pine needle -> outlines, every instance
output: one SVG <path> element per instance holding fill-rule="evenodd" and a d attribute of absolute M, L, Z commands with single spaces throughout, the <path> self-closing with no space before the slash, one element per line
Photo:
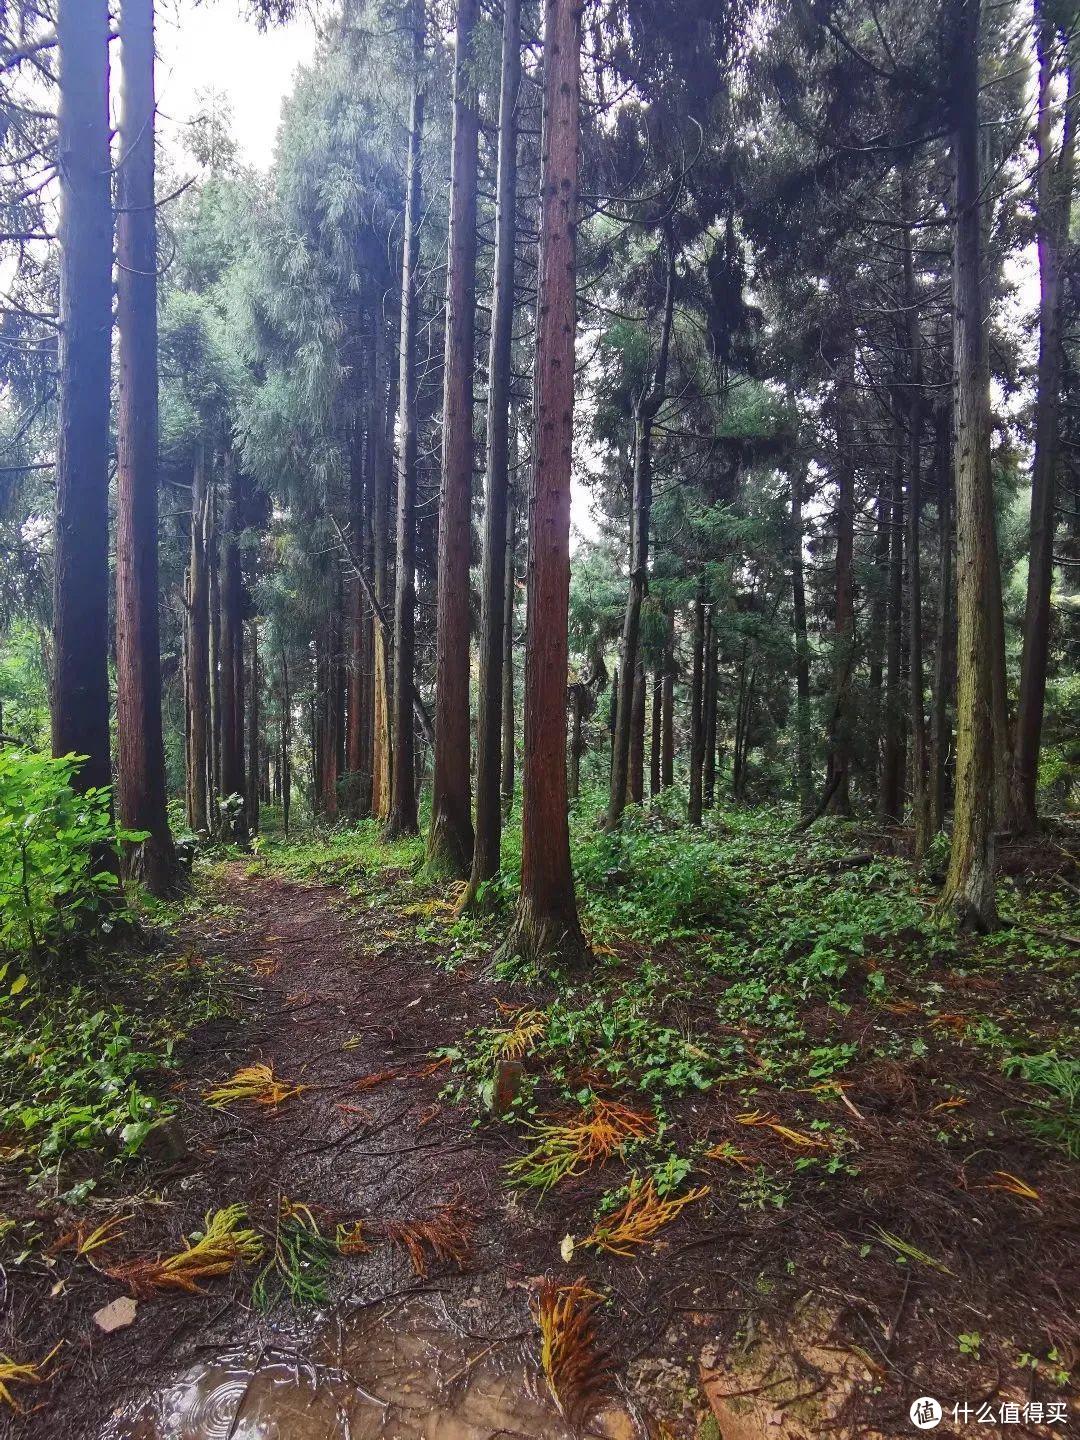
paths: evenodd
<path fill-rule="evenodd" d="M 59 1342 L 39 1363 L 16 1363 L 7 1354 L 0 1354 L 0 1403 L 5 1403 L 13 1410 L 21 1413 L 21 1407 L 13 1396 L 9 1387 L 13 1385 L 39 1385 L 46 1379 L 43 1373 L 45 1368 L 58 1352 L 63 1342 Z"/>
<path fill-rule="evenodd" d="M 738 1123 L 749 1127 L 767 1127 L 794 1147 L 805 1149 L 809 1148 L 828 1149 L 827 1143 L 819 1138 L 811 1136 L 780 1123 L 777 1115 L 754 1110 L 736 1116 Z"/>
<path fill-rule="evenodd" d="M 255 1231 L 240 1224 L 246 1217 L 246 1208 L 238 1203 L 206 1215 L 204 1234 L 193 1243 L 188 1242 L 184 1250 L 171 1256 L 131 1261 L 108 1269 L 105 1273 L 128 1287 L 136 1297 L 145 1298 L 161 1290 L 175 1289 L 194 1294 L 201 1293 L 198 1281 L 230 1273 L 237 1265 L 252 1265 L 263 1255 L 263 1239 Z"/>
<path fill-rule="evenodd" d="M 470 1259 L 472 1238 L 478 1217 L 466 1207 L 455 1201 L 438 1206 L 427 1218 L 402 1221 L 386 1221 L 383 1227 L 386 1240 L 408 1252 L 414 1273 L 421 1278 L 426 1278 L 431 1257 L 446 1263 L 454 1263 L 462 1270 Z"/>
<path fill-rule="evenodd" d="M 605 1250 L 620 1256 L 629 1257 L 634 1253 L 633 1247 L 648 1243 L 657 1231 L 669 1223 L 689 1204 L 702 1198 L 709 1193 L 709 1186 L 698 1187 L 677 1198 L 660 1198 L 656 1193 L 653 1179 L 649 1177 L 643 1185 L 637 1180 L 631 1182 L 627 1201 L 606 1221 L 598 1224 L 582 1244 Z"/>
<path fill-rule="evenodd" d="M 275 1078 L 271 1066 L 264 1063 L 256 1063 L 237 1070 L 231 1078 L 220 1085 L 203 1092 L 203 1099 L 214 1108 L 221 1108 L 236 1101 L 248 1100 L 268 1108 L 275 1108 L 287 1099 L 300 1093 L 304 1087 Z"/>
<path fill-rule="evenodd" d="M 969 1103 L 968 1098 L 961 1096 L 953 1096 L 932 1106 L 929 1114 L 934 1114 L 953 1109 L 964 1107 Z"/>
<path fill-rule="evenodd" d="M 112 1242 L 122 1237 L 127 1231 L 119 1227 L 125 1225 L 129 1217 L 117 1214 L 92 1229 L 88 1229 L 88 1222 L 80 1222 L 71 1230 L 60 1236 L 52 1246 L 49 1253 L 56 1256 L 73 1245 L 77 1257 L 84 1257 Z"/>
<path fill-rule="evenodd" d="M 749 1169 L 753 1167 L 754 1161 L 752 1157 L 738 1150 L 732 1141 L 724 1141 L 710 1148 L 705 1155 L 706 1159 L 721 1161 L 735 1165 L 743 1169 Z"/>
<path fill-rule="evenodd" d="M 126 1225 L 128 1216 L 117 1215 L 105 1221 L 85 1235 L 81 1233 L 81 1226 L 76 1229 L 76 1254 L 81 1257 L 85 1257 L 94 1251 L 120 1238 L 127 1232 L 124 1228 L 117 1228 Z"/>
<path fill-rule="evenodd" d="M 612 1101 L 594 1099 L 586 1111 L 572 1121 L 529 1127 L 538 1141 L 527 1154 L 509 1165 L 506 1172 L 510 1184 L 519 1184 L 544 1191 L 568 1176 L 614 1154 L 627 1140 L 644 1138 L 655 1132 L 655 1118 L 647 1112 L 640 1112 Z"/>
<path fill-rule="evenodd" d="M 610 1390 L 612 1372 L 609 1357 L 597 1347 L 594 1317 L 602 1298 L 591 1290 L 584 1279 L 580 1278 L 571 1285 L 562 1287 L 549 1280 L 541 1288 L 534 1307 L 534 1317 L 541 1333 L 541 1366 L 550 1392 L 560 1413 L 575 1427 L 582 1427 L 600 1406 Z"/>
<path fill-rule="evenodd" d="M 332 1241 L 323 1235 L 310 1205 L 281 1196 L 272 1254 L 253 1285 L 252 1301 L 259 1310 L 268 1311 L 286 1294 L 294 1306 L 318 1306 L 328 1301 L 331 1262 L 341 1253 L 336 1240 Z"/>
<path fill-rule="evenodd" d="M 335 1243 L 339 1253 L 344 1257 L 351 1257 L 369 1253 L 371 1248 L 366 1239 L 363 1223 L 358 1221 L 350 1226 L 340 1224 L 336 1227 L 335 1238 Z"/>
<path fill-rule="evenodd" d="M 952 1276 L 953 1272 L 942 1262 L 929 1255 L 912 1244 L 878 1226 L 874 1226 L 878 1239 L 888 1248 L 901 1257 L 907 1260 L 913 1260 L 926 1265 L 944 1274 Z"/>
<path fill-rule="evenodd" d="M 547 1019 L 543 1011 L 532 1009 L 524 1009 L 516 1015 L 512 1027 L 502 1032 L 496 1032 L 494 1038 L 496 1055 L 500 1058 L 508 1060 L 518 1060 L 524 1057 L 532 1048 L 534 1041 L 546 1032 Z"/>
<path fill-rule="evenodd" d="M 995 1182 L 987 1182 L 983 1188 L 1001 1190 L 1023 1199 L 1027 1199 L 1038 1203 L 1040 1199 L 1038 1191 L 1018 1177 L 1008 1172 L 999 1170 L 992 1172 L 999 1179 Z"/>

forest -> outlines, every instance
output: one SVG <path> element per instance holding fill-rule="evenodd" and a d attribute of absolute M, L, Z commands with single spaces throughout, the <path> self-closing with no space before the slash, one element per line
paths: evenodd
<path fill-rule="evenodd" d="M 1080 214 L 1075 204 L 1080 44 L 1078 0 L 0 0 L 0 1435 L 98 1440 L 310 1440 L 605 1436 L 663 1440 L 877 1440 L 921 1430 L 1054 1436 L 1077 1422 L 1080 1366 Z M 163 38 L 214 8 L 243 20 L 234 66 L 257 89 L 256 38 L 307 35 L 264 167 L 244 150 L 235 100 L 190 72 L 190 116 L 161 104 Z"/>

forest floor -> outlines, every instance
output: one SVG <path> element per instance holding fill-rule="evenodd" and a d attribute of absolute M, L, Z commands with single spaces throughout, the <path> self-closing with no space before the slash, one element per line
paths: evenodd
<path fill-rule="evenodd" d="M 580 1276 L 569 1301 L 595 1313 L 581 1334 L 547 1328 L 549 1376 L 575 1419 L 615 1395 L 620 1407 L 589 1433 L 716 1437 L 911 1434 L 910 1402 L 930 1394 L 947 1406 L 943 1434 L 986 1433 L 986 1406 L 1016 1434 L 1059 1434 L 1080 1376 L 1080 1092 L 1076 834 L 1003 850 L 1002 906 L 1011 923 L 991 937 L 966 938 L 936 923 L 933 875 L 913 880 L 900 833 L 833 824 L 794 840 L 782 814 L 720 812 L 697 834 L 670 818 L 631 819 L 624 836 L 600 836 L 583 816 L 576 835 L 581 906 L 596 960 L 585 976 L 508 974 L 492 961 L 507 917 L 455 919 L 453 890 L 422 877 L 419 845 L 380 846 L 372 825 L 199 866 L 198 894 L 155 918 L 171 931 L 81 991 L 79 1019 L 21 1054 L 37 1085 L 30 1115 L 12 1049 L 4 1055 L 0 1353 L 40 1369 L 0 1387 L 0 1423 L 28 1436 L 322 1440 L 322 1436 L 564 1434 L 544 1391 L 537 1315 Z M 48 1122 L 50 1061 L 75 1037 L 89 1055 L 81 1080 L 66 1066 L 66 1110 L 109 1069 L 131 1015 L 142 1046 L 120 1083 L 135 1125 L 145 1089 L 150 1129 L 133 1159 L 66 1134 L 59 1158 L 30 1142 Z M 131 1263 L 196 1247 L 207 1214 L 236 1203 L 261 1239 L 262 1257 L 197 1277 L 198 1291 L 151 1291 L 152 1276 Z M 396 1365 L 439 1373 L 439 1383 L 398 1379 L 389 1404 L 371 1357 L 395 1330 L 421 1339 Z M 461 1391 L 493 1366 L 509 1396 L 483 1415 L 461 1411 Z M 213 1100 L 212 1090 L 255 1063 L 272 1068 L 259 1099 Z M 442 1429 L 418 1416 L 440 1406 L 459 1418 Z M 969 1405 L 968 1424 L 949 1422 L 953 1404 Z"/>

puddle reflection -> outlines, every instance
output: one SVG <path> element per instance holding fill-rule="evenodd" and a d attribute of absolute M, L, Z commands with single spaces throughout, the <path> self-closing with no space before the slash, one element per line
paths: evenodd
<path fill-rule="evenodd" d="M 487 1440 L 541 1437 L 545 1440 L 571 1440 L 572 1435 L 545 1394 L 540 1394 L 517 1345 L 455 1334 L 440 1326 L 427 1302 L 415 1301 L 365 1312 L 326 1328 L 307 1357 L 276 1349 L 224 1352 L 192 1368 L 174 1384 L 114 1416 L 101 1440 Z M 612 1409 L 587 1433 L 622 1440 L 645 1434 L 624 1411 Z"/>

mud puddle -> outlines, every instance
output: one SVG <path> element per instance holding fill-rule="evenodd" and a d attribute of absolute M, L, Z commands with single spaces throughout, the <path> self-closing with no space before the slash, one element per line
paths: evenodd
<path fill-rule="evenodd" d="M 271 1346 L 222 1352 L 192 1366 L 170 1386 L 116 1413 L 102 1434 L 102 1440 L 497 1440 L 542 1436 L 544 1440 L 574 1440 L 532 1368 L 526 1364 L 521 1342 L 452 1332 L 426 1302 L 413 1301 L 329 1322 L 306 1355 Z M 647 1435 L 624 1408 L 613 1406 L 592 1424 L 586 1434 L 620 1440 Z"/>

